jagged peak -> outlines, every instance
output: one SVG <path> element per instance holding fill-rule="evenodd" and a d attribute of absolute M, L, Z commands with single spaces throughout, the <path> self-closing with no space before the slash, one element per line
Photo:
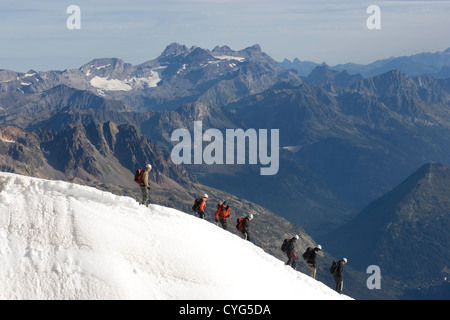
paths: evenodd
<path fill-rule="evenodd" d="M 38 72 L 32 69 L 31 69 L 25 74 L 30 75 L 37 75 L 38 73 Z"/>
<path fill-rule="evenodd" d="M 382 74 L 374 76 L 370 78 L 363 80 L 364 82 L 368 82 L 374 81 L 376 82 L 381 81 L 381 83 L 396 83 L 398 84 L 407 81 L 412 81 L 412 79 L 405 73 L 396 69 L 392 70 L 390 70 Z"/>
<path fill-rule="evenodd" d="M 235 52 L 229 46 L 223 45 L 225 46 L 216 46 L 212 51 L 213 54 L 216 55 L 230 55 L 230 56 L 234 54 Z"/>
<path fill-rule="evenodd" d="M 195 47 L 192 51 L 191 49 L 189 55 L 211 55 L 211 53 L 207 50 L 200 47 Z"/>
<path fill-rule="evenodd" d="M 262 52 L 261 46 L 258 44 L 254 44 L 254 45 L 249 47 L 244 50 L 248 51 L 257 52 Z"/>
<path fill-rule="evenodd" d="M 112 66 L 121 65 L 127 64 L 124 61 L 118 58 L 111 57 L 109 58 L 100 58 L 91 60 L 90 62 L 85 65 L 86 66 L 92 67 L 93 66 L 97 67 L 102 66 L 104 67 L 108 65 L 108 64 Z"/>
<path fill-rule="evenodd" d="M 165 49 L 161 55 L 162 56 L 166 57 L 171 56 L 176 56 L 183 53 L 190 51 L 185 45 L 181 45 L 175 42 L 170 44 L 165 48 Z"/>

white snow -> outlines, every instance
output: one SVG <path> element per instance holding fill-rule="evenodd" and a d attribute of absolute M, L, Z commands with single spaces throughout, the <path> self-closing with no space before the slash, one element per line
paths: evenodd
<path fill-rule="evenodd" d="M 227 56 L 226 55 L 224 56 L 213 56 L 217 59 L 224 60 L 238 60 L 236 61 L 241 62 L 245 61 L 245 58 L 243 57 Z"/>
<path fill-rule="evenodd" d="M 98 70 L 105 68 L 109 66 L 111 66 L 111 64 L 106 64 L 108 65 L 105 65 L 97 67 L 95 68 Z"/>
<path fill-rule="evenodd" d="M 313 299 L 348 299 L 308 276 L 294 270 L 249 242 L 208 222 L 176 210 L 156 205 L 141 206 L 132 198 L 118 196 L 92 188 L 64 182 L 45 180 L 0 172 L 0 299 L 172 299 L 205 300 L 226 299 L 245 300 L 266 299 L 270 300 Z"/>
<path fill-rule="evenodd" d="M 186 68 L 187 64 L 183 64 L 183 65 L 177 72 L 177 74 L 179 74 L 185 70 L 186 70 Z"/>
<path fill-rule="evenodd" d="M 36 75 L 36 73 L 28 73 L 24 75 L 23 78 L 31 77 Z"/>
<path fill-rule="evenodd" d="M 148 77 L 134 77 L 124 80 L 103 78 L 98 76 L 96 76 L 90 80 L 90 84 L 95 88 L 107 91 L 130 91 L 137 88 L 142 88 L 146 86 L 151 87 L 156 87 L 158 82 L 162 81 L 161 80 L 157 72 L 151 71 L 151 75 Z"/>
<path fill-rule="evenodd" d="M 132 87 L 127 84 L 123 81 L 116 79 L 109 79 L 96 76 L 95 77 L 91 79 L 90 84 L 95 87 L 101 89 L 108 91 L 128 91 L 132 90 Z"/>
<path fill-rule="evenodd" d="M 158 73 L 153 71 L 151 71 L 151 76 L 146 78 L 142 77 L 134 77 L 129 79 L 128 78 L 126 82 L 134 87 L 135 86 L 141 88 L 146 86 L 151 87 L 157 87 L 157 83 L 161 81 L 161 80 Z"/>

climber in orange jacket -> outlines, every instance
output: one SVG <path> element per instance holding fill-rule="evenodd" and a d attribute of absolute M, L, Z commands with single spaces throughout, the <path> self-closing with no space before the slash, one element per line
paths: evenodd
<path fill-rule="evenodd" d="M 230 217 L 230 210 L 231 210 L 226 200 L 222 203 L 221 201 L 217 206 L 217 210 L 215 214 L 215 221 L 216 223 L 220 221 L 221 224 L 224 230 L 227 230 L 227 223 Z"/>

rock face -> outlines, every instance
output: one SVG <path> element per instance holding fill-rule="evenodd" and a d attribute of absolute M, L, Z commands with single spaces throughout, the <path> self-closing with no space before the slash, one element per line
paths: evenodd
<path fill-rule="evenodd" d="M 93 122 L 86 125 L 78 122 L 59 132 L 46 129 L 38 129 L 31 133 L 16 127 L 5 127 L 0 130 L 1 137 L 0 146 L 4 160 L 4 171 L 28 174 L 33 173 L 39 173 L 38 176 L 55 177 L 63 176 L 67 179 L 77 179 L 115 184 L 127 187 L 134 186 L 131 175 L 139 168 L 143 168 L 147 163 L 151 163 L 155 169 L 151 174 L 151 180 L 157 184 L 167 183 L 167 180 L 173 180 L 179 183 L 195 182 L 195 177 L 182 166 L 175 166 L 170 159 L 170 155 L 157 146 L 147 138 L 139 134 L 133 126 L 125 124 L 117 126 L 114 122 L 99 123 Z"/>

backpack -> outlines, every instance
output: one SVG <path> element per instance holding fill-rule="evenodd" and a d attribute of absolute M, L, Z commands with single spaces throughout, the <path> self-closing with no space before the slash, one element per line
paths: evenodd
<path fill-rule="evenodd" d="M 313 250 L 312 248 L 308 247 L 304 253 L 302 254 L 304 255 L 302 255 L 305 260 L 308 260 L 310 257 Z"/>
<path fill-rule="evenodd" d="M 243 222 L 244 218 L 241 217 L 237 219 L 237 224 L 236 226 L 237 230 L 242 231 L 243 231 Z"/>
<path fill-rule="evenodd" d="M 282 246 L 281 247 L 282 252 L 288 253 L 287 252 L 287 246 L 289 242 L 289 239 L 285 239 L 283 242 Z"/>
<path fill-rule="evenodd" d="M 195 200 L 193 207 L 192 205 L 192 210 L 195 212 L 199 212 L 200 206 L 203 201 L 203 199 L 202 198 L 198 198 L 196 199 Z"/>
<path fill-rule="evenodd" d="M 333 261 L 331 266 L 330 269 L 330 273 L 333 275 L 335 275 L 337 271 L 338 265 L 339 262 L 337 261 Z"/>
<path fill-rule="evenodd" d="M 142 177 L 144 172 L 144 170 L 140 169 L 138 169 L 135 174 L 134 181 L 139 184 L 144 184 Z"/>

